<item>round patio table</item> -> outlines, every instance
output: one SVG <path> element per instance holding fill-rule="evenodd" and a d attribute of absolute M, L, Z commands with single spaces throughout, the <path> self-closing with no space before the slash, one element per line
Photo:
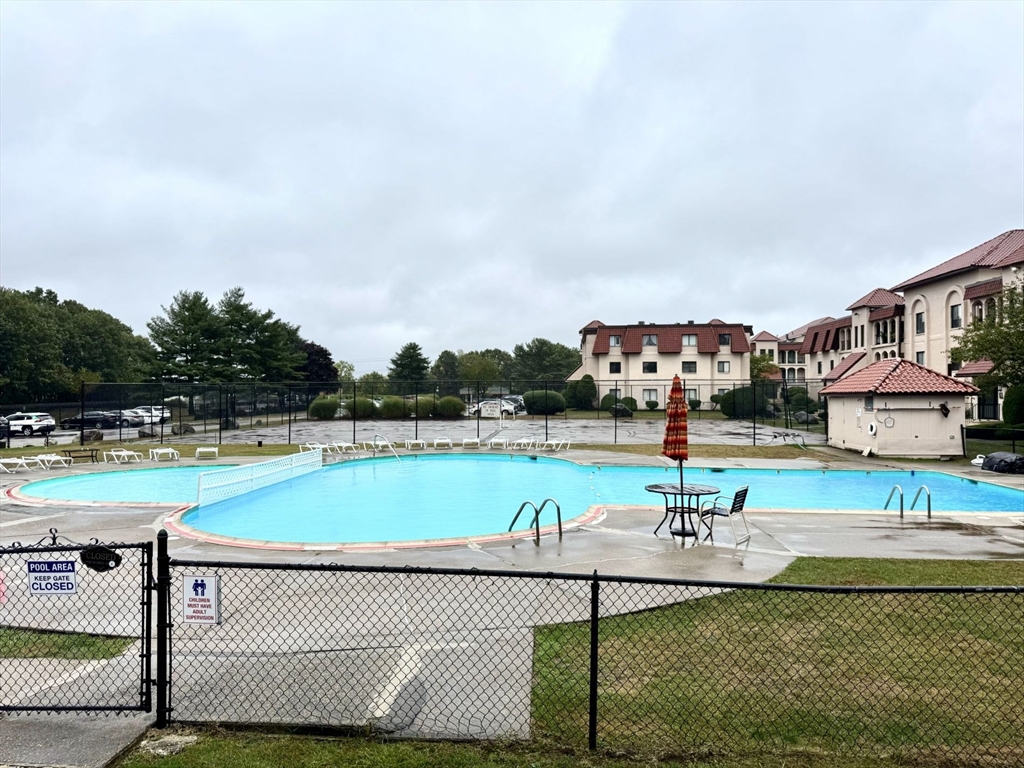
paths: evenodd
<path fill-rule="evenodd" d="M 655 536 L 665 522 L 671 517 L 669 523 L 670 535 L 683 537 L 692 536 L 696 538 L 697 531 L 693 524 L 692 513 L 699 513 L 700 501 L 700 496 L 716 495 L 720 493 L 720 489 L 716 487 L 707 485 L 684 483 L 681 488 L 680 483 L 659 483 L 645 486 L 646 491 L 663 495 L 665 500 L 665 514 L 654 531 Z M 671 528 L 677 516 L 682 520 L 684 514 L 689 527 Z"/>

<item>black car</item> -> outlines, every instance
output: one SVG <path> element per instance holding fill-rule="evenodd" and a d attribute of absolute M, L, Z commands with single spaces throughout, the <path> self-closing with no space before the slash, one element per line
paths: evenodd
<path fill-rule="evenodd" d="M 83 428 L 94 429 L 107 429 L 118 428 L 120 425 L 120 419 L 117 413 L 106 412 L 102 411 L 90 411 L 84 413 L 84 420 L 81 414 L 62 420 L 60 423 L 61 428 L 66 430 Z"/>

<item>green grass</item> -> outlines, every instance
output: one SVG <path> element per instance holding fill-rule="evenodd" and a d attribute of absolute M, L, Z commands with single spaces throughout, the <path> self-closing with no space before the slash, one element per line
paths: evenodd
<path fill-rule="evenodd" d="M 600 740 L 603 746 L 643 757 L 668 748 L 684 754 L 711 749 L 729 754 L 785 753 L 793 750 L 896 757 L 972 766 L 977 758 L 1008 765 L 1024 759 L 1024 696 L 1019 679 L 1024 646 L 1018 624 L 1023 600 L 1014 596 L 908 595 L 836 595 L 741 590 L 602 620 L 600 634 Z M 585 623 L 543 627 L 536 633 L 534 703 L 535 734 L 549 741 L 579 746 L 586 733 L 589 629 Z M 1021 563 L 800 559 L 772 581 L 787 583 L 935 585 L 1022 583 Z"/>
<path fill-rule="evenodd" d="M 198 732 L 199 741 L 176 756 L 157 757 L 137 749 L 121 763 L 122 768 L 279 768 L 324 768 L 329 765 L 350 768 L 559 768 L 649 768 L 653 765 L 670 765 L 676 768 L 896 768 L 907 764 L 895 761 L 830 755 L 803 754 L 685 759 L 679 756 L 667 756 L 664 760 L 551 748 L 537 743 L 439 743 L 410 741 L 386 742 L 363 738 L 323 739 L 208 730 Z M 158 738 L 161 732 L 151 732 L 148 738 Z"/>
<path fill-rule="evenodd" d="M 803 449 L 793 445 L 759 446 L 702 444 L 689 444 L 690 458 L 751 458 L 784 459 L 809 458 L 827 462 L 830 457 L 816 452 L 812 449 Z M 595 450 L 649 456 L 661 455 L 662 447 L 661 443 L 649 444 L 574 444 L 571 448 L 582 450 Z"/>
<path fill-rule="evenodd" d="M 52 658 L 74 660 L 109 659 L 119 656 L 134 640 L 129 638 L 111 638 L 78 633 L 57 633 L 20 629 L 0 628 L 0 658 Z"/>

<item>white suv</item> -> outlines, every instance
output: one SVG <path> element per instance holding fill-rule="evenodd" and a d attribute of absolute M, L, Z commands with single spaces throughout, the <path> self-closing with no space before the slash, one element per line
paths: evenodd
<path fill-rule="evenodd" d="M 170 420 L 172 415 L 169 408 L 160 406 L 137 406 L 132 409 L 146 418 L 147 423 L 164 423 Z"/>
<path fill-rule="evenodd" d="M 8 415 L 9 433 L 20 433 L 26 436 L 30 436 L 35 433 L 47 435 L 56 429 L 56 423 L 50 414 L 38 412 L 27 412 Z"/>

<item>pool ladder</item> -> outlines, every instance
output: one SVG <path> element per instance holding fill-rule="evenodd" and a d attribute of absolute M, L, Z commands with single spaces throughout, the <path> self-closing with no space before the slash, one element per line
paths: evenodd
<path fill-rule="evenodd" d="M 930 489 L 925 484 L 918 488 L 911 504 L 910 509 L 914 509 L 922 491 L 926 493 L 927 507 L 927 519 L 930 520 L 932 510 Z M 900 505 L 900 518 L 904 518 L 904 492 L 900 485 L 895 485 L 891 490 L 883 509 L 887 509 L 894 495 L 898 490 Z"/>
<path fill-rule="evenodd" d="M 401 459 L 394 446 L 388 438 L 379 434 L 375 434 L 371 443 L 371 448 L 375 456 L 379 447 L 382 452 L 385 445 L 401 463 Z"/>
<path fill-rule="evenodd" d="M 560 507 L 557 501 L 552 498 L 548 498 L 543 501 L 539 507 L 533 501 L 524 501 L 515 515 L 508 529 L 510 533 L 522 512 L 527 507 L 532 507 L 534 510 L 534 517 L 530 524 L 535 530 L 535 545 L 540 546 L 540 530 L 539 517 L 544 508 L 550 503 L 555 506 L 557 516 L 558 534 L 559 539 L 561 542 L 563 533 Z"/>

